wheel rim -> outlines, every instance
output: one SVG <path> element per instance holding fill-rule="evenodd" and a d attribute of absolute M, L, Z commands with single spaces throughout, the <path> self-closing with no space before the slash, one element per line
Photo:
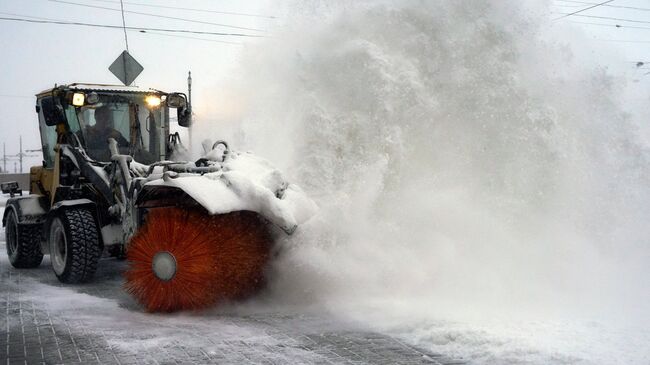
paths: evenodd
<path fill-rule="evenodd" d="M 53 224 L 52 229 L 50 235 L 51 242 L 50 247 L 50 258 L 53 269 L 57 275 L 62 275 L 65 269 L 67 258 L 67 242 L 63 228 L 57 219 Z"/>
<path fill-rule="evenodd" d="M 14 218 L 12 214 L 9 219 L 10 219 L 6 232 L 6 236 L 7 246 L 9 256 L 13 255 L 13 254 L 18 248 L 18 227 Z"/>

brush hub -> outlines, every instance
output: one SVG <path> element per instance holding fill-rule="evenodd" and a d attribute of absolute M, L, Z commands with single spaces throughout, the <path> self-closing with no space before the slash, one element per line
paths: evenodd
<path fill-rule="evenodd" d="M 159 279 L 163 281 L 168 281 L 174 278 L 177 270 L 177 262 L 174 256 L 170 252 L 166 251 L 160 251 L 155 254 L 152 260 L 152 269 L 155 276 Z"/>

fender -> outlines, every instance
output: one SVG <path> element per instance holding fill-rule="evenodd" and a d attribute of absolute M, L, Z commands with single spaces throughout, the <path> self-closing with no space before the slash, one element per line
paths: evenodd
<path fill-rule="evenodd" d="M 50 209 L 50 213 L 52 213 L 59 209 L 63 207 L 77 206 L 90 205 L 94 208 L 96 207 L 96 203 L 88 199 L 83 198 L 83 199 L 64 200 L 56 202 Z"/>
<path fill-rule="evenodd" d="M 6 220 L 9 214 L 13 213 L 16 214 L 18 224 L 42 224 L 46 219 L 49 208 L 49 202 L 46 196 L 39 195 L 30 195 L 28 196 L 11 198 L 7 200 L 5 211 L 2 220 L 3 228 L 6 224 Z"/>

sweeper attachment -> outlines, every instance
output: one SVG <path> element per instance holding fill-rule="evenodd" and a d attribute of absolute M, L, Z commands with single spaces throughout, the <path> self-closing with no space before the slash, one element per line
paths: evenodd
<path fill-rule="evenodd" d="M 219 302 L 243 298 L 253 293 L 265 283 L 264 273 L 275 237 L 282 231 L 289 235 L 315 212 L 315 205 L 296 185 L 288 183 L 279 171 L 265 160 L 251 154 L 232 151 L 225 141 L 204 141 L 204 155 L 197 162 L 172 161 L 184 152 L 178 133 L 170 134 L 169 111 L 175 109 L 179 126 L 188 127 L 191 121 L 184 94 L 119 86 L 72 84 L 47 90 L 37 95 L 37 106 L 43 151 L 43 165 L 30 169 L 30 195 L 8 199 L 3 219 L 7 238 L 7 251 L 11 264 L 18 268 L 37 267 L 48 253 L 53 270 L 59 280 L 66 283 L 78 283 L 91 281 L 102 255 L 128 259 L 128 267 L 125 273 L 125 289 L 149 311 L 169 311 L 204 308 Z"/>

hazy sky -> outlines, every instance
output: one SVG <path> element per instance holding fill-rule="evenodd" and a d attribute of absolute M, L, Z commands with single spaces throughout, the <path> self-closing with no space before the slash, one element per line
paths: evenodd
<path fill-rule="evenodd" d="M 24 149 L 39 149 L 40 145 L 34 109 L 34 94 L 55 84 L 77 82 L 120 83 L 106 68 L 124 49 L 124 36 L 122 30 L 89 27 L 0 21 L 0 100 L 4 107 L 3 116 L 0 120 L 0 143 L 6 142 L 7 154 L 16 154 L 18 150 L 18 137 L 22 135 Z M 185 89 L 188 69 L 193 72 L 195 105 L 210 102 L 206 96 L 210 88 L 229 86 L 218 84 L 232 70 L 245 43 L 254 42 L 253 38 L 185 34 L 181 36 L 206 39 L 210 41 L 158 34 L 143 34 L 136 31 L 128 31 L 130 53 L 146 68 L 134 84 L 168 91 Z M 125 0 L 125 10 L 192 19 L 201 22 L 219 23 L 258 30 L 250 30 L 125 13 L 126 25 L 159 28 L 168 28 L 218 32 L 232 32 L 269 36 L 273 27 L 284 21 L 270 0 L 239 1 L 233 0 L 209 1 L 205 0 Z M 624 24 L 639 28 L 619 28 L 588 24 L 575 24 L 577 31 L 583 30 L 599 44 L 606 46 L 606 52 L 624 54 L 629 63 L 612 67 L 634 69 L 633 61 L 650 59 L 650 0 L 615 0 L 607 5 L 645 8 L 648 10 L 610 7 L 601 7 L 583 12 L 583 15 L 600 16 L 640 20 L 636 23 L 584 17 L 571 17 L 560 21 L 572 21 L 605 24 Z M 115 25 L 121 25 L 121 12 L 82 6 L 77 4 L 119 9 L 119 0 L 64 0 L 75 4 L 40 0 L 0 0 L 0 17 L 27 17 Z M 559 12 L 572 12 L 590 5 L 554 0 L 552 10 Z M 190 11 L 158 7 L 167 6 L 281 17 L 275 19 L 259 16 L 248 16 Z M 25 159 L 23 170 L 28 171 L 29 165 L 40 164 L 40 157 Z M 649 70 L 634 72 L 631 77 L 640 78 L 642 82 L 650 82 L 650 75 L 643 78 L 643 74 Z M 13 172 L 14 162 L 8 162 L 7 169 Z M 561 15 L 549 14 L 552 19 Z M 220 43 L 216 40 L 236 43 Z"/>
<path fill-rule="evenodd" d="M 116 29 L 0 21 L 0 100 L 4 106 L 3 116 L 0 120 L 0 142 L 6 142 L 7 154 L 17 154 L 18 140 L 22 134 L 24 149 L 39 149 L 40 145 L 34 107 L 35 101 L 34 94 L 58 83 L 86 82 L 117 84 L 121 83 L 106 69 L 125 48 L 123 30 Z M 246 38 L 188 34 L 181 36 L 213 40 L 209 41 L 156 34 L 143 34 L 136 31 L 128 31 L 129 51 L 144 67 L 144 71 L 133 84 L 168 91 L 177 90 L 186 91 L 187 70 L 193 72 L 195 103 L 203 103 L 202 90 L 215 84 L 235 63 L 243 43 L 251 41 Z M 243 16 L 159 8 L 133 4 L 150 4 L 274 16 L 272 6 L 264 0 L 245 1 L 229 0 L 212 1 L 200 0 L 175 1 L 153 0 L 125 0 L 125 10 L 176 17 L 262 30 L 257 31 L 125 13 L 126 25 L 156 28 L 168 28 L 218 32 L 230 32 L 260 35 L 268 35 L 267 29 L 279 20 L 262 17 Z M 60 20 L 102 24 L 121 25 L 121 12 L 43 0 L 0 0 L 0 17 L 36 17 Z M 119 1 L 69 0 L 75 3 L 119 9 Z M 22 169 L 27 172 L 30 165 L 39 164 L 41 157 L 27 159 Z M 7 169 L 13 172 L 14 163 L 7 163 Z M 236 44 L 214 42 L 218 40 Z"/>

